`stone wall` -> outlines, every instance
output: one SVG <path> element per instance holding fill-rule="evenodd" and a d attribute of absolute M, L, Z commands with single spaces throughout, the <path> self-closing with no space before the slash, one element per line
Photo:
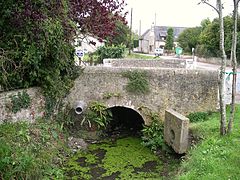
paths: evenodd
<path fill-rule="evenodd" d="M 218 75 L 217 71 L 196 70 L 184 69 L 157 68 L 149 67 L 142 68 L 116 67 L 86 67 L 80 77 L 75 82 L 75 84 L 70 93 L 66 98 L 66 101 L 73 109 L 77 101 L 84 101 L 87 105 L 93 101 L 100 101 L 107 105 L 108 107 L 121 106 L 130 108 L 138 112 L 144 119 L 146 124 L 150 123 L 148 112 L 153 111 L 158 113 L 162 119 L 164 119 L 165 109 L 172 109 L 184 115 L 186 115 L 192 112 L 205 111 L 215 111 L 218 103 Z M 22 91 L 24 90 L 13 91 L 0 93 L 0 123 L 4 121 L 10 121 L 14 122 L 20 120 L 26 120 L 32 122 L 37 118 L 44 116 L 44 98 L 41 94 L 39 88 L 31 88 L 26 90 L 31 98 L 31 106 L 27 109 L 23 109 L 19 112 L 13 113 L 9 107 L 11 107 L 11 103 L 10 96 Z M 132 71 L 134 70 L 145 71 L 150 85 L 150 92 L 146 94 L 142 94 L 138 95 L 133 93 L 129 93 L 126 89 L 129 79 L 123 76 L 123 72 Z"/>
<path fill-rule="evenodd" d="M 197 61 L 199 62 L 208 63 L 212 64 L 221 65 L 221 58 L 209 58 L 197 57 Z M 227 58 L 226 64 L 227 66 L 231 66 L 231 61 L 228 59 Z"/>
<path fill-rule="evenodd" d="M 0 93 L 0 123 L 5 122 L 15 122 L 21 120 L 25 120 L 30 122 L 34 122 L 35 119 L 43 116 L 44 114 L 44 107 L 45 101 L 44 103 L 44 98 L 41 93 L 39 88 L 28 88 L 30 89 L 19 90 L 6 92 Z M 10 96 L 19 94 L 17 93 L 19 92 L 23 92 L 24 90 L 28 93 L 31 99 L 31 103 L 29 108 L 27 109 L 20 109 L 22 110 L 16 113 L 13 113 L 11 109 L 12 104 L 11 101 Z"/>
<path fill-rule="evenodd" d="M 155 60 L 151 59 L 147 60 L 131 59 L 104 59 L 104 62 L 111 63 L 112 66 L 115 67 L 151 67 L 158 68 L 156 67 L 167 68 L 185 68 L 186 66 L 186 61 L 182 59 L 165 59 Z"/>
<path fill-rule="evenodd" d="M 218 75 L 217 71 L 196 70 L 156 68 L 131 68 L 123 67 L 125 68 L 116 67 L 118 68 L 108 67 L 86 67 L 83 72 L 83 73 L 75 82 L 75 84 L 66 100 L 73 108 L 76 102 L 77 101 L 81 100 L 88 104 L 92 101 L 100 101 L 104 103 L 109 107 L 118 106 L 123 106 L 131 108 L 140 113 L 145 119 L 146 124 L 150 123 L 144 114 L 144 110 L 148 109 L 159 113 L 160 117 L 164 120 L 165 109 L 172 109 L 184 115 L 192 112 L 205 111 L 215 111 L 217 107 L 218 95 Z M 147 94 L 138 95 L 130 93 L 126 91 L 126 86 L 129 80 L 121 74 L 127 71 L 132 71 L 134 70 L 145 71 L 147 74 L 148 80 L 150 84 L 150 92 Z M 110 97 L 106 98 L 106 95 L 110 95 Z"/>

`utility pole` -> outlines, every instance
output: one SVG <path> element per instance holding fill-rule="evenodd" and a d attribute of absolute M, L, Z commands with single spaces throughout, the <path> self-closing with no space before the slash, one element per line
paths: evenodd
<path fill-rule="evenodd" d="M 141 35 L 141 21 L 140 19 L 139 26 L 139 38 Z"/>
<path fill-rule="evenodd" d="M 132 46 L 132 16 L 133 8 L 131 8 L 131 13 L 130 18 L 131 16 L 130 21 L 130 36 L 129 49 L 129 56 L 131 54 Z"/>
<path fill-rule="evenodd" d="M 153 26 L 156 26 L 156 20 L 157 16 L 155 12 L 155 22 L 154 20 L 155 25 Z"/>

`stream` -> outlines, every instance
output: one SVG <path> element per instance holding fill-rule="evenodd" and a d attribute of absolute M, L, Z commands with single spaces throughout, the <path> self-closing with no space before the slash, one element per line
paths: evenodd
<path fill-rule="evenodd" d="M 141 143 L 142 142 L 140 137 L 132 136 L 127 136 L 123 137 L 117 137 L 104 139 L 97 143 L 93 143 L 88 146 L 87 150 L 83 151 L 79 150 L 68 160 L 65 168 L 66 176 L 70 179 L 84 179 L 88 180 L 105 179 L 107 180 L 120 179 L 170 179 L 176 172 L 178 166 L 180 162 L 180 158 L 173 154 L 160 152 L 154 153 L 148 148 L 143 146 Z"/>

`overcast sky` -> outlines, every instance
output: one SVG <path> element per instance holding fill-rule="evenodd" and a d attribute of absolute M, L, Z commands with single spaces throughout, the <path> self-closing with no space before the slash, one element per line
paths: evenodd
<path fill-rule="evenodd" d="M 209 17 L 211 20 L 216 17 L 217 17 L 217 13 L 207 5 L 203 4 L 198 5 L 199 0 L 126 0 L 127 6 L 126 8 L 129 12 L 127 18 L 128 22 L 130 22 L 130 11 L 133 7 L 133 31 L 139 31 L 140 27 L 140 19 L 141 21 L 141 34 L 143 34 L 146 30 L 150 28 L 152 23 L 155 21 L 155 13 L 156 15 L 156 25 L 163 26 L 193 27 L 199 26 L 202 20 Z M 223 0 L 224 6 L 224 15 L 227 15 L 232 12 L 232 0 Z M 217 1 L 215 0 L 209 0 L 209 2 L 214 3 Z"/>

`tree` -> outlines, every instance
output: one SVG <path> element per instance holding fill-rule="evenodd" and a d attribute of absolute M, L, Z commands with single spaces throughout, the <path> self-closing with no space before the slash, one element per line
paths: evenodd
<path fill-rule="evenodd" d="M 201 28 L 202 30 L 206 29 L 209 24 L 211 24 L 211 22 L 209 18 L 202 20 L 201 23 Z"/>
<path fill-rule="evenodd" d="M 126 46 L 126 48 L 129 44 L 129 42 L 130 30 L 126 23 L 123 22 L 119 20 L 117 20 L 115 26 L 114 34 L 116 34 L 112 37 L 108 38 L 108 40 L 107 44 L 114 45 L 120 45 L 122 44 Z"/>
<path fill-rule="evenodd" d="M 206 4 L 214 9 L 218 14 L 220 23 L 219 22 L 220 34 L 220 49 L 222 58 L 220 71 L 219 80 L 219 91 L 220 103 L 219 101 L 220 107 L 220 112 L 221 116 L 220 121 L 220 133 L 221 135 L 225 135 L 226 133 L 226 107 L 224 99 L 224 83 L 225 81 L 224 76 L 225 78 L 226 61 L 227 57 L 225 52 L 224 33 L 224 26 L 223 15 L 223 11 L 222 13 L 223 8 L 221 0 L 216 0 L 216 7 L 209 3 L 208 0 L 201 0 L 201 4 L 202 3 Z"/>
<path fill-rule="evenodd" d="M 184 52 L 192 53 L 190 52 L 192 52 L 192 48 L 196 48 L 198 44 L 199 40 L 199 37 L 201 33 L 201 27 L 197 27 L 193 28 L 188 28 L 183 31 L 179 36 L 177 41 L 179 42 L 180 48 L 181 46 L 184 50 Z"/>
<path fill-rule="evenodd" d="M 220 76 L 220 80 L 221 80 L 219 92 L 220 96 L 220 103 L 221 119 L 220 124 L 221 122 L 220 129 L 220 134 L 223 135 L 232 131 L 234 117 L 235 115 L 235 106 L 236 86 L 237 66 L 237 48 L 238 42 L 237 44 L 238 36 L 239 36 L 237 32 L 238 26 L 238 5 L 240 0 L 233 0 L 234 10 L 233 9 L 232 21 L 229 18 L 227 22 L 232 22 L 232 23 L 228 23 L 228 25 L 233 24 L 232 36 L 232 40 L 231 37 L 231 31 L 226 33 L 227 35 L 227 39 L 226 44 L 230 45 L 231 43 L 231 51 L 232 71 L 233 72 L 228 75 L 233 75 L 232 86 L 232 97 L 231 106 L 230 117 L 228 122 L 228 126 L 226 129 L 226 114 L 225 105 L 222 101 L 224 96 L 223 91 L 224 91 L 223 87 L 225 71 L 226 63 L 226 56 L 224 46 L 224 29 L 222 13 L 222 8 L 221 0 L 217 0 L 218 9 L 214 9 L 218 12 L 219 16 L 220 24 L 220 48 L 222 52 L 222 62 Z M 211 4 L 209 4 L 207 0 L 200 1 L 214 8 Z M 229 27 L 230 30 L 230 26 L 226 26 Z"/>
<path fill-rule="evenodd" d="M 11 0 L 0 1 L 0 78 L 1 90 L 8 90 L 36 86 L 41 87 L 46 98 L 46 113 L 48 117 L 52 117 L 53 112 L 57 110 L 61 101 L 73 84 L 73 80 L 77 77 L 79 72 L 74 61 L 74 48 L 73 43 L 78 31 L 83 35 L 92 35 L 100 39 L 113 36 L 116 20 L 120 20 L 124 21 L 124 16 L 121 15 L 124 5 L 124 1 L 110 0 L 50 0 L 19 0 L 17 1 Z"/>
<path fill-rule="evenodd" d="M 233 77 L 232 84 L 232 94 L 231 111 L 230 116 L 228 124 L 228 128 L 227 130 L 229 134 L 232 131 L 233 123 L 235 112 L 235 102 L 236 90 L 236 86 L 237 68 L 237 60 L 236 56 L 237 40 L 237 31 L 238 13 L 238 5 L 240 0 L 233 0 L 234 7 L 233 14 L 233 20 L 234 24 L 233 28 L 232 39 L 231 58 L 232 64 L 233 69 L 232 70 Z"/>
<path fill-rule="evenodd" d="M 203 53 L 199 55 L 202 55 L 206 57 L 221 57 L 220 46 L 219 47 L 220 41 L 219 33 L 220 31 L 219 22 L 220 24 L 219 18 L 215 18 L 214 20 L 206 25 L 204 25 L 205 27 L 203 28 L 202 26 L 202 31 L 199 38 L 199 44 L 201 48 L 205 50 L 203 51 L 198 52 L 198 54 L 201 53 Z M 225 49 L 227 57 L 230 57 L 231 51 L 231 39 L 232 25 L 232 19 L 230 16 L 226 16 L 225 18 L 224 16 L 224 32 L 225 36 L 224 37 L 225 45 Z"/>
<path fill-rule="evenodd" d="M 124 0 L 71 0 L 69 1 L 70 11 L 70 17 L 73 21 L 77 23 L 78 29 L 79 30 L 81 34 L 88 35 L 92 35 L 99 38 L 101 40 L 102 40 L 108 37 L 112 37 L 116 34 L 113 33 L 117 23 L 115 22 L 119 20 L 124 22 L 126 13 L 122 15 L 124 8 L 125 4 Z"/>
<path fill-rule="evenodd" d="M 167 32 L 167 36 L 166 40 L 165 49 L 170 50 L 172 50 L 174 46 L 174 33 L 173 28 L 169 27 L 171 28 L 168 28 Z"/>
<path fill-rule="evenodd" d="M 32 1 L 28 0 L 22 0 L 16 1 L 12 0 L 0 1 L 0 12 L 0 83 L 3 90 L 33 86 L 39 86 L 52 85 L 60 81 L 68 82 L 64 77 L 73 73 L 74 65 L 74 58 L 73 60 L 74 51 L 73 40 L 76 38 L 77 30 L 84 35 L 92 35 L 101 39 L 113 36 L 115 27 L 115 20 L 124 21 L 124 15 L 121 16 L 122 11 L 125 4 L 124 1 L 108 0 L 51 0 L 36 0 Z M 60 87 L 67 89 L 65 85 Z"/>
<path fill-rule="evenodd" d="M 210 24 L 206 27 L 204 29 L 200 35 L 199 40 L 200 44 L 204 46 L 207 51 L 207 56 L 218 57 L 219 57 L 221 53 L 220 52 L 220 45 L 219 28 L 219 19 L 217 18 L 213 20 L 211 24 Z"/>

